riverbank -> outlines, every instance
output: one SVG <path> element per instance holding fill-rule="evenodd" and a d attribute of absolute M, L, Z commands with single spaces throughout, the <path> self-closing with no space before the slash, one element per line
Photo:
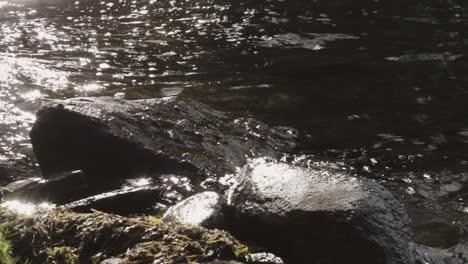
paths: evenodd
<path fill-rule="evenodd" d="M 59 210 L 35 214 L 29 217 L 16 214 L 6 211 L 0 212 L 0 222 L 9 223 L 3 232 L 11 243 L 13 255 L 21 257 L 20 263 L 27 261 L 31 263 L 55 263 L 60 264 L 95 263 L 109 264 L 126 263 L 227 263 L 233 261 L 245 262 L 249 261 L 249 249 L 226 232 L 218 230 L 208 230 L 202 227 L 182 225 L 177 223 L 165 224 L 156 217 L 124 217 L 96 211 L 86 214 L 81 214 Z"/>

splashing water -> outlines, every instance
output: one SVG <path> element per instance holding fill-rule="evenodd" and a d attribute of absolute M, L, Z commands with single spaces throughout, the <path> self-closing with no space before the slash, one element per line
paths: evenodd
<path fill-rule="evenodd" d="M 9 200 L 2 203 L 1 207 L 8 209 L 10 211 L 20 214 L 29 216 L 33 215 L 39 211 L 49 210 L 55 208 L 55 205 L 53 204 L 48 203 L 44 202 L 39 204 L 35 204 L 21 201 L 17 200 Z"/>

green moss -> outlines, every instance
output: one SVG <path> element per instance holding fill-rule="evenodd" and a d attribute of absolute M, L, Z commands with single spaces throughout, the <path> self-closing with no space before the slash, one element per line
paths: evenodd
<path fill-rule="evenodd" d="M 0 225 L 0 263 L 7 264 L 15 264 L 19 262 L 17 258 L 12 256 L 12 247 L 10 242 L 7 238 L 7 237 L 6 233 L 7 229 L 11 224 L 10 222 L 5 222 L 1 224 Z"/>
<path fill-rule="evenodd" d="M 49 255 L 47 259 L 48 264 L 49 263 L 56 263 L 71 264 L 75 264 L 79 263 L 79 259 L 78 255 L 75 254 L 76 248 L 69 247 L 65 246 L 62 247 L 55 247 L 49 250 L 47 254 Z"/>
<path fill-rule="evenodd" d="M 159 218 L 152 216 L 148 216 L 148 219 L 153 222 L 157 224 L 164 224 L 164 222 Z"/>
<path fill-rule="evenodd" d="M 82 214 L 59 210 L 38 214 L 33 217 L 22 217 L 5 212 L 0 212 L 0 222 L 11 221 L 16 223 L 10 227 L 10 232 L 16 234 L 9 237 L 15 253 L 28 258 L 34 263 L 61 263 L 65 264 L 86 263 L 99 263 L 106 259 L 119 259 L 125 263 L 151 263 L 157 260 L 168 264 L 177 263 L 201 263 L 216 260 L 235 260 L 244 261 L 249 249 L 225 231 L 217 230 L 210 230 L 200 227 L 183 225 L 178 223 L 166 224 L 153 217 L 137 217 L 131 218 L 97 212 Z M 11 248 L 7 248 L 7 252 L 11 252 Z M 6 264 L 15 263 L 2 261 Z"/>
<path fill-rule="evenodd" d="M 237 248 L 236 249 L 234 253 L 236 257 L 236 258 L 241 259 L 242 259 L 246 258 L 249 253 L 249 248 L 246 246 L 242 246 Z"/>

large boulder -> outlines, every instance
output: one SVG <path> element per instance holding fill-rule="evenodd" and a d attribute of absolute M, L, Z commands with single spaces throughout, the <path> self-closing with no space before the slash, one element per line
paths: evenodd
<path fill-rule="evenodd" d="M 410 247 L 411 243 L 410 234 L 407 227 L 407 217 L 406 213 L 394 196 L 378 184 L 372 181 L 353 177 L 342 171 L 329 168 L 317 167 L 306 168 L 262 158 L 251 160 L 240 172 L 239 182 L 232 190 L 228 202 L 232 211 L 233 219 L 230 230 L 241 239 L 258 243 L 280 256 L 288 263 L 317 263 L 408 264 L 413 263 Z"/>
<path fill-rule="evenodd" d="M 202 174 L 206 176 L 217 176 L 235 172 L 235 168 L 243 165 L 248 157 L 259 156 L 275 157 L 280 153 L 289 151 L 295 147 L 296 131 L 289 128 L 268 126 L 262 122 L 247 118 L 235 118 L 229 115 L 215 110 L 201 103 L 187 99 L 170 98 L 127 101 L 106 97 L 98 98 L 79 98 L 51 101 L 41 108 L 37 114 L 37 119 L 30 133 L 32 144 L 44 177 L 52 177 L 60 172 L 81 169 L 93 181 L 108 184 L 109 180 L 147 172 Z"/>

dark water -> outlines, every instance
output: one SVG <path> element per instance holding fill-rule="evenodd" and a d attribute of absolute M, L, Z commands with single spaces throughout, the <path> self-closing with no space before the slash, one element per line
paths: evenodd
<path fill-rule="evenodd" d="M 303 151 L 324 158 L 338 159 L 355 166 L 357 170 L 398 189 L 405 189 L 405 195 L 412 195 L 411 182 L 431 180 L 426 186 L 440 181 L 442 171 L 463 172 L 468 168 L 468 114 L 465 106 L 468 101 L 468 2 L 460 0 L 328 1 L 287 0 L 267 1 L 224 1 L 88 0 L 80 1 L 58 0 L 13 0 L 0 2 L 0 160 L 29 160 L 30 150 L 27 133 L 34 119 L 32 114 L 41 99 L 105 95 L 132 99 L 171 96 L 187 96 L 242 116 L 250 115 L 270 123 L 293 126 L 307 132 L 311 136 Z M 461 221 L 468 207 L 464 192 L 447 200 L 461 215 L 451 212 L 446 221 Z"/>

